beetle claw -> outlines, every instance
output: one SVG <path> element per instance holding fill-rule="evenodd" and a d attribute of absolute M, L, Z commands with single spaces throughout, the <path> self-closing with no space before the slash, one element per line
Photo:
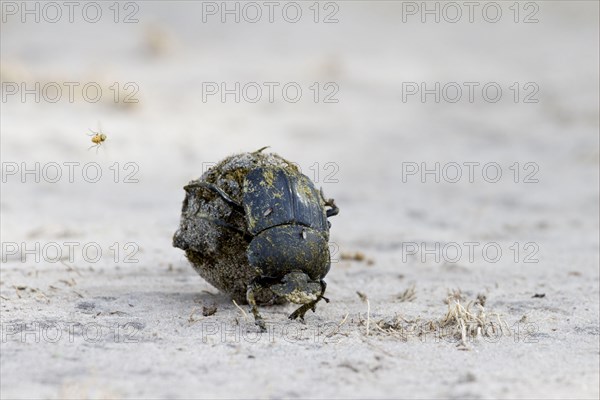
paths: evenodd
<path fill-rule="evenodd" d="M 305 307 L 307 306 L 305 305 L 303 305 L 292 313 L 293 314 L 290 314 L 288 318 L 291 320 L 294 320 L 299 319 L 301 323 L 305 323 L 304 316 L 307 310 Z"/>
<path fill-rule="evenodd" d="M 255 323 L 259 328 L 261 332 L 266 332 L 267 330 L 264 321 L 262 319 L 258 319 L 254 321 L 256 322 Z"/>

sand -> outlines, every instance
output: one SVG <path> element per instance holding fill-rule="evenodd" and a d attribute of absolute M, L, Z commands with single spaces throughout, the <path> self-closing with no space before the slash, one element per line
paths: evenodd
<path fill-rule="evenodd" d="M 511 2 L 500 2 L 502 18 L 494 24 L 482 17 L 483 2 L 468 22 L 468 8 L 456 24 L 448 7 L 437 24 L 431 16 L 423 23 L 412 2 L 336 2 L 321 6 L 317 24 L 311 2 L 298 3 L 304 13 L 298 23 L 287 22 L 280 13 L 286 3 L 280 3 L 269 23 L 267 8 L 255 24 L 249 7 L 238 22 L 220 19 L 219 3 L 141 1 L 121 6 L 117 24 L 107 2 L 99 23 L 86 22 L 78 7 L 70 24 L 66 8 L 58 22 L 50 23 L 54 11 L 48 8 L 39 23 L 4 8 L 1 42 L 3 99 L 1 105 L 2 208 L 1 323 L 1 396 L 8 398 L 599 398 L 598 2 L 541 1 L 520 5 L 517 24 Z M 228 155 L 265 147 L 294 162 L 340 206 L 340 215 L 331 218 L 332 268 L 326 278 L 329 301 L 306 315 L 306 325 L 286 320 L 294 304 L 261 308 L 269 331 L 259 335 L 245 304 L 240 308 L 197 275 L 171 239 L 179 223 L 185 184 Z M 40 102 L 31 94 L 8 94 L 24 82 L 27 90 L 40 83 Z M 96 153 L 87 129 L 104 132 L 108 137 Z M 231 92 L 221 102 L 221 83 L 231 90 L 240 82 L 239 103 Z M 63 89 L 60 100 L 53 102 L 56 84 Z M 103 89 L 99 101 L 92 102 L 96 87 Z M 433 91 L 421 100 L 421 84 Z M 73 98 L 69 99 L 68 82 L 75 82 Z M 303 96 L 296 102 L 294 91 L 299 87 Z M 454 103 L 458 86 L 463 96 Z"/>

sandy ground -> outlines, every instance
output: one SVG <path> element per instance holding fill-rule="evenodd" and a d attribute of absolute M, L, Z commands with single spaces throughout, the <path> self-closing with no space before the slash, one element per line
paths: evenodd
<path fill-rule="evenodd" d="M 520 2 L 516 24 L 512 2 L 499 2 L 503 16 L 496 23 L 486 21 L 477 7 L 472 24 L 463 6 L 463 19 L 453 24 L 449 8 L 437 24 L 430 16 L 424 23 L 408 2 L 321 2 L 317 24 L 311 2 L 298 3 L 304 13 L 297 24 L 285 21 L 278 7 L 272 21 L 247 22 L 256 14 L 242 14 L 239 24 L 212 14 L 214 3 L 181 2 L 171 7 L 160 1 L 121 3 L 117 23 L 109 3 L 102 3 L 103 16 L 98 23 L 87 23 L 78 7 L 70 24 L 66 8 L 56 24 L 49 8 L 38 23 L 3 3 L 1 149 L 2 162 L 1 375 L 1 398 L 283 398 L 599 398 L 598 2 Z M 205 166 L 232 153 L 255 150 L 264 146 L 297 163 L 342 209 L 331 221 L 333 265 L 327 277 L 329 304 L 322 304 L 301 324 L 287 321 L 292 304 L 262 309 L 270 330 L 262 336 L 238 308 L 199 277 L 171 241 L 179 221 L 184 184 L 200 176 Z M 410 330 L 429 327 L 446 317 L 448 292 L 461 289 L 463 307 L 485 294 L 485 321 L 496 330 L 459 340 L 448 329 Z M 253 104 L 254 92 L 241 93 L 241 100 L 206 95 L 211 82 L 263 86 L 263 97 Z M 408 95 L 407 89 L 438 83 L 449 91 L 436 95 Z M 99 125 L 108 138 L 96 154 L 86 133 Z M 279 90 L 290 81 L 302 89 L 302 98 L 294 103 Z M 98 103 L 83 95 L 82 87 L 91 82 L 104 89 Z M 485 98 L 480 90 L 489 83 L 503 90 L 497 103 Z M 43 94 L 11 94 L 14 87 L 34 88 L 37 81 Z M 439 164 L 440 180 L 421 171 Z M 64 82 L 78 83 L 72 103 Z M 53 81 L 65 91 L 54 104 Z M 453 104 L 453 87 L 463 88 L 463 97 Z M 272 103 L 265 82 L 277 82 Z M 476 82 L 472 103 L 465 82 Z M 362 261 L 345 259 L 358 251 L 367 258 Z M 216 314 L 203 316 L 203 308 L 215 305 Z M 456 166 L 461 166 L 462 177 L 454 184 Z M 385 328 L 395 317 L 404 323 Z M 414 286 L 414 296 L 400 295 Z M 139 103 L 124 103 L 129 94 Z M 115 81 L 120 91 L 115 103 Z"/>

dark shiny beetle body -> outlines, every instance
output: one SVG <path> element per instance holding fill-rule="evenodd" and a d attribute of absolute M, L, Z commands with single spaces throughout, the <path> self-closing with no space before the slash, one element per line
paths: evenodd
<path fill-rule="evenodd" d="M 244 178 L 242 204 L 233 200 L 220 188 L 210 183 L 200 182 L 187 185 L 186 190 L 201 187 L 208 189 L 217 194 L 236 212 L 244 214 L 247 229 L 243 232 L 224 221 L 211 221 L 217 224 L 231 229 L 245 236 L 249 242 L 247 250 L 247 257 L 250 265 L 256 272 L 256 278 L 247 286 L 246 299 L 251 306 L 256 323 L 262 330 L 266 329 L 255 300 L 254 293 L 257 289 L 268 287 L 276 295 L 303 306 L 290 315 L 290 319 L 302 318 L 309 309 L 315 310 L 315 305 L 322 299 L 329 301 L 323 296 L 327 285 L 323 280 L 330 268 L 330 257 L 328 245 L 330 224 L 326 218 L 338 214 L 339 210 L 332 199 L 325 199 L 322 192 L 317 190 L 309 178 L 299 172 L 292 174 L 282 168 L 271 166 L 251 169 Z"/>

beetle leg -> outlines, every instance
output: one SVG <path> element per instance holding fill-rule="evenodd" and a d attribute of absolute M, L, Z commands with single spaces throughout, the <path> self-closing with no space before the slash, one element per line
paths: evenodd
<path fill-rule="evenodd" d="M 221 189 L 215 185 L 205 182 L 197 182 L 185 186 L 184 188 L 187 192 L 190 189 L 200 187 L 207 189 L 218 195 L 229 205 L 235 210 L 243 214 L 244 210 L 242 206 L 238 203 L 233 200 L 230 196 Z"/>
<path fill-rule="evenodd" d="M 246 295 L 246 299 L 248 303 L 251 307 L 251 311 L 255 319 L 255 324 L 260 328 L 261 332 L 266 332 L 266 327 L 263 319 L 259 312 L 254 295 L 254 291 L 261 287 L 257 280 L 253 280 L 248 286 Z"/>
<path fill-rule="evenodd" d="M 307 311 L 313 307 L 314 302 L 310 302 L 312 303 L 305 304 L 300 307 L 297 309 L 291 314 L 290 314 L 288 318 L 292 320 L 299 319 L 303 324 L 304 322 L 304 316 Z"/>
<path fill-rule="evenodd" d="M 331 208 L 326 211 L 326 216 L 329 217 L 337 215 L 339 213 L 339 209 L 335 203 L 334 199 L 326 199 L 323 190 L 321 186 L 320 191 L 320 193 L 325 205 L 331 207 Z"/>
<path fill-rule="evenodd" d="M 304 323 L 304 316 L 307 311 L 311 309 L 314 313 L 316 309 L 316 304 L 322 299 L 329 304 L 329 299 L 324 296 L 325 291 L 327 286 L 324 280 L 320 280 L 321 288 L 321 294 L 317 298 L 317 299 L 309 303 L 303 305 L 294 311 L 288 318 L 293 320 L 296 319 L 300 319 L 301 322 Z"/>
<path fill-rule="evenodd" d="M 331 207 L 331 209 L 327 210 L 326 213 L 327 217 L 338 215 L 339 211 L 339 208 L 335 204 L 333 199 L 330 199 L 329 198 L 328 203 L 325 204 Z"/>
<path fill-rule="evenodd" d="M 327 285 L 325 281 L 324 280 L 320 280 L 320 284 L 321 284 L 322 291 L 320 295 L 320 299 L 321 298 L 327 303 L 329 303 L 330 300 L 324 296 L 325 290 L 326 292 Z"/>

